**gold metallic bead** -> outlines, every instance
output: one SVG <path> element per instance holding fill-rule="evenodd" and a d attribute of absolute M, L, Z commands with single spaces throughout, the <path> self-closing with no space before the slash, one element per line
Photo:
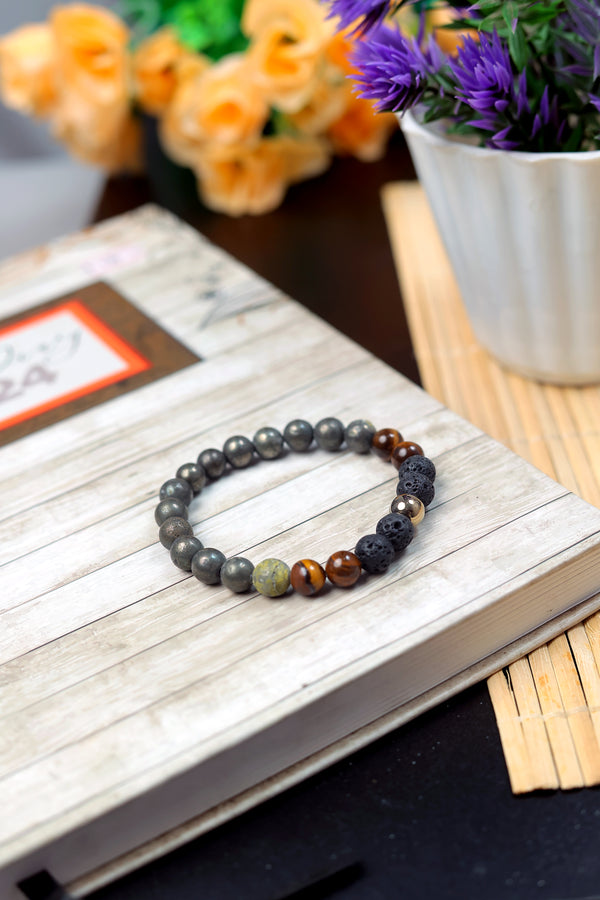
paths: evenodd
<path fill-rule="evenodd" d="M 425 507 L 421 500 L 415 496 L 410 494 L 402 494 L 395 497 L 391 504 L 390 511 L 396 514 L 406 515 L 410 518 L 413 525 L 418 525 L 423 519 L 425 515 Z"/>

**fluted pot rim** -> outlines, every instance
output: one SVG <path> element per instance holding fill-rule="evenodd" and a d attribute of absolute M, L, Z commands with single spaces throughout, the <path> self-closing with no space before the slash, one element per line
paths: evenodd
<path fill-rule="evenodd" d="M 447 134 L 444 130 L 443 123 L 439 121 L 426 124 L 419 122 L 417 116 L 409 110 L 403 113 L 396 113 L 401 128 L 404 133 L 420 137 L 433 146 L 449 149 L 455 147 L 460 147 L 461 152 L 468 157 L 479 160 L 497 158 L 504 158 L 533 165 L 555 160 L 569 161 L 579 165 L 591 164 L 600 160 L 600 150 L 564 152 L 555 151 L 551 152 L 538 152 L 514 150 L 505 150 L 483 147 L 470 143 L 468 139 Z"/>

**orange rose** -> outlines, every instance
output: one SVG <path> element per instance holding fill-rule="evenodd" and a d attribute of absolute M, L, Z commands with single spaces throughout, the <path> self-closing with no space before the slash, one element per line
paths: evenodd
<path fill-rule="evenodd" d="M 55 61 L 55 47 L 53 35 L 49 26 L 41 24 L 23 26 L 0 40 L 0 93 L 7 106 L 25 113 L 41 116 L 47 115 L 51 110 L 56 100 Z"/>
<path fill-rule="evenodd" d="M 389 137 L 397 127 L 397 122 L 393 113 L 375 113 L 371 102 L 357 97 L 349 90 L 347 108 L 341 117 L 328 129 L 327 134 L 336 153 L 341 155 L 350 154 L 364 162 L 375 161 L 384 155 Z"/>
<path fill-rule="evenodd" d="M 323 80 L 317 86 L 314 92 L 303 108 L 299 112 L 289 115 L 289 119 L 298 131 L 306 135 L 316 135 L 321 134 L 342 115 L 346 106 L 346 93 L 344 85 L 333 84 Z"/>
<path fill-rule="evenodd" d="M 174 93 L 177 85 L 177 67 L 186 52 L 173 30 L 167 27 L 161 29 L 140 43 L 133 55 L 132 66 L 135 94 L 141 106 L 148 112 L 158 116 L 164 112 Z"/>
<path fill-rule="evenodd" d="M 198 53 L 194 53 L 186 51 L 177 63 L 176 76 L 177 85 L 178 87 L 187 81 L 198 76 L 211 66 L 212 64 L 208 57 Z"/>
<path fill-rule="evenodd" d="M 318 174 L 329 164 L 329 155 L 323 143 L 309 138 L 305 141 L 282 136 L 264 138 L 252 148 L 245 146 L 215 148 L 209 147 L 199 155 L 196 167 L 200 193 L 204 202 L 209 208 L 235 216 L 246 214 L 261 214 L 275 209 L 283 199 L 288 183 Z"/>
<path fill-rule="evenodd" d="M 328 43 L 326 47 L 326 60 L 337 69 L 346 75 L 353 74 L 356 70 L 351 66 L 350 58 L 354 48 L 355 42 L 352 36 L 352 26 L 335 34 Z"/>
<path fill-rule="evenodd" d="M 269 101 L 285 112 L 297 112 L 303 107 L 314 91 L 319 79 L 319 65 L 322 61 L 325 44 L 333 32 L 333 23 L 326 21 L 324 8 L 315 0 L 248 0 L 242 18 L 242 30 L 251 40 L 249 55 L 257 84 L 263 89 Z"/>
<path fill-rule="evenodd" d="M 287 135 L 280 135 L 271 139 L 272 146 L 283 158 L 286 179 L 290 184 L 320 175 L 328 168 L 331 161 L 331 149 L 327 140 L 314 137 L 300 138 Z"/>
<path fill-rule="evenodd" d="M 251 143 L 258 140 L 269 115 L 269 109 L 261 92 L 248 76 L 247 61 L 243 55 L 232 54 L 204 71 L 199 76 L 185 80 L 177 90 L 161 124 L 161 135 L 167 152 L 177 161 L 185 165 L 194 165 L 198 154 L 207 142 L 225 146 Z"/>
<path fill-rule="evenodd" d="M 198 156 L 196 171 L 199 182 L 199 190 L 204 203 L 213 210 L 235 216 L 246 214 L 259 214 L 270 211 L 278 206 L 284 197 L 286 185 L 284 160 L 280 153 L 273 152 L 271 140 L 267 138 L 250 150 L 247 146 L 209 147 Z"/>
<path fill-rule="evenodd" d="M 104 128 L 97 122 L 97 112 L 89 104 L 79 103 L 73 95 L 53 123 L 54 135 L 64 143 L 72 155 L 83 162 L 103 168 L 108 172 L 130 171 L 139 173 L 143 168 L 142 138 L 140 121 L 129 114 L 110 121 Z"/>
<path fill-rule="evenodd" d="M 103 9 L 84 4 L 54 8 L 50 21 L 57 47 L 59 100 L 52 123 L 55 134 L 66 143 L 72 153 L 83 160 L 115 170 L 124 151 L 129 158 L 135 129 L 130 120 L 127 69 L 128 30 L 117 16 Z"/>
<path fill-rule="evenodd" d="M 354 43 L 348 29 L 344 32 L 336 33 L 326 44 L 324 50 L 324 61 L 321 67 L 321 74 L 313 93 L 302 108 L 297 112 L 289 115 L 289 119 L 301 133 L 311 135 L 321 135 L 344 114 L 349 102 L 349 86 L 348 75 L 354 71 L 350 63 L 350 56 Z"/>
<path fill-rule="evenodd" d="M 84 4 L 76 4 L 55 8 L 49 18 L 56 42 L 64 89 L 75 90 L 99 104 L 108 103 L 121 98 L 127 93 L 127 47 L 129 39 L 128 30 L 120 19 L 108 10 Z"/>

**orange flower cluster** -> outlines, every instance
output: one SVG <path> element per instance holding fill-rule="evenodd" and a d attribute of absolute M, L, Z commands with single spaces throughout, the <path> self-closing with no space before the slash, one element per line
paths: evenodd
<path fill-rule="evenodd" d="M 79 4 L 55 8 L 47 24 L 26 25 L 0 40 L 0 94 L 7 105 L 25 113 L 50 119 L 54 134 L 79 158 L 112 171 L 136 167 L 139 162 L 139 137 L 137 123 L 131 113 L 128 66 L 128 31 L 119 18 L 99 8 Z"/>
<path fill-rule="evenodd" d="M 326 19 L 326 8 L 316 0 L 246 0 L 241 26 L 250 44 L 244 53 L 232 54 L 215 63 L 186 49 L 169 28 L 161 29 L 130 51 L 130 33 L 119 17 L 103 8 L 77 3 L 55 8 L 46 24 L 24 26 L 0 40 L 0 94 L 6 104 L 25 113 L 49 119 L 54 133 L 76 157 L 113 171 L 136 167 L 140 159 L 140 138 L 136 107 L 157 117 L 163 147 L 171 158 L 195 171 L 202 200 L 212 209 L 235 215 L 266 212 L 279 205 L 289 184 L 324 172 L 334 154 L 351 154 L 364 161 L 379 159 L 396 124 L 393 114 L 374 114 L 370 102 L 357 98 L 351 89 L 349 58 L 353 37 L 336 34 L 333 21 Z M 276 116 L 276 132 L 265 135 L 265 128 Z"/>

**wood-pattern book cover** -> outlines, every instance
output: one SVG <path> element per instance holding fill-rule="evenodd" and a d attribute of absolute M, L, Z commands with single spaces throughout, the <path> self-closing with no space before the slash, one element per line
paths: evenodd
<path fill-rule="evenodd" d="M 517 657 L 599 606 L 600 511 L 578 499 L 167 214 L 147 207 L 0 266 L 0 425 L 6 436 L 0 454 L 2 484 L 0 646 L 0 896 L 19 900 L 16 883 L 45 867 L 77 896 L 296 781 Z M 159 542 L 153 513 L 160 484 L 207 447 L 220 447 L 227 438 L 302 417 L 314 423 L 328 415 L 393 427 L 421 445 L 437 464 L 436 496 L 410 547 L 380 576 L 363 576 L 351 591 L 335 587 L 312 599 L 293 594 L 277 600 L 205 585 L 175 567 Z M 258 561 L 267 557 L 326 560 L 334 550 L 349 549 L 387 512 L 395 493 L 395 470 L 375 457 L 310 450 L 234 472 L 207 487 L 190 506 L 190 521 L 203 545 Z"/>

